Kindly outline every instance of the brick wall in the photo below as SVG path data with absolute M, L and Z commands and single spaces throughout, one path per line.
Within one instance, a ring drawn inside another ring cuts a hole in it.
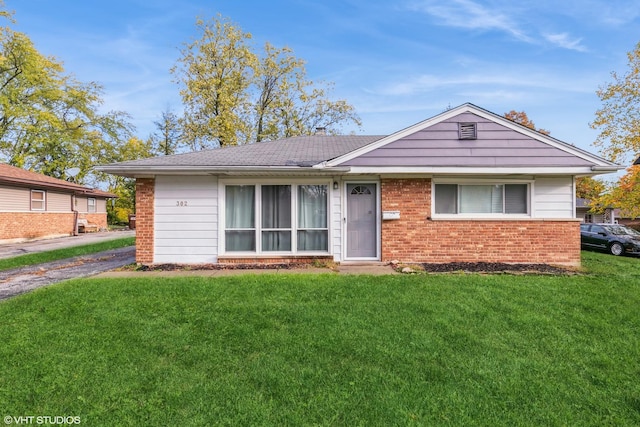
M 218 264 L 299 264 L 311 264 L 315 262 L 333 262 L 333 256 L 283 256 L 279 257 L 218 257 Z
M 0 240 L 21 239 L 31 239 L 52 236 L 72 235 L 74 231 L 74 216 L 73 212 L 67 212 L 63 213 L 55 212 L 0 212 Z
M 87 219 L 88 224 L 93 224 L 97 226 L 99 230 L 104 230 L 108 228 L 107 221 L 107 217 L 106 213 L 81 213 L 78 218 L 82 218 Z
M 385 179 L 381 181 L 382 201 L 382 210 L 400 210 L 400 219 L 382 221 L 382 261 L 422 262 L 437 263 L 460 262 L 491 262 L 551 264 L 573 266 L 580 266 L 580 242 L 579 221 L 547 220 L 472 220 L 430 220 L 431 212 L 431 179 Z
M 136 181 L 136 262 L 142 264 L 152 264 L 154 260 L 154 209 L 155 179 L 149 178 L 138 178 Z

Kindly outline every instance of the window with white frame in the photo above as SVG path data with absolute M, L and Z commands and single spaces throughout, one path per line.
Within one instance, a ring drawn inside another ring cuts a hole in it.
M 89 198 L 87 199 L 88 207 L 88 213 L 95 213 L 96 211 L 96 199 L 94 198 Z
M 502 183 L 480 184 L 460 184 L 438 183 L 434 187 L 434 213 L 445 215 L 524 215 L 529 214 L 529 184 L 523 183 L 512 184 Z
M 46 192 L 42 190 L 31 190 L 31 202 L 30 206 L 32 211 L 44 211 L 46 208 Z
M 230 184 L 225 186 L 224 232 L 225 250 L 228 253 L 244 252 L 269 253 L 328 252 L 328 184 L 273 184 L 239 185 Z

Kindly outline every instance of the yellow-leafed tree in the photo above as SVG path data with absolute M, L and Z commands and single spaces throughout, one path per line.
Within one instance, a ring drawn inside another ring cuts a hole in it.
M 638 43 L 632 51 L 628 52 L 628 70 L 624 75 L 620 75 L 614 71 L 612 75 L 613 81 L 598 89 L 597 93 L 603 104 L 601 108 L 596 111 L 595 118 L 591 124 L 592 128 L 601 131 L 593 145 L 600 147 L 603 155 L 612 161 L 624 163 L 632 161 L 640 151 L 640 43 Z
M 338 133 L 340 126 L 350 122 L 360 126 L 360 120 L 352 106 L 343 100 L 332 101 L 328 95 L 330 86 L 307 80 L 304 61 L 295 57 L 289 47 L 277 48 L 267 42 L 259 55 L 251 44 L 252 36 L 225 18 L 219 16 L 209 21 L 198 20 L 196 26 L 201 35 L 199 39 L 185 45 L 181 52 L 182 56 L 171 70 L 179 86 L 184 108 L 184 115 L 181 121 L 182 138 L 193 150 L 215 147 L 251 143 L 313 133 L 317 127 L 323 127 L 328 134 Z

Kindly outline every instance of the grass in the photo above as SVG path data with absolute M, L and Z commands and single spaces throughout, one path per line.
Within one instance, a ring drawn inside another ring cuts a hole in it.
M 140 278 L 124 280 L 90 279 L 68 281 L 0 303 L 0 416 L 36 415 L 81 416 L 82 425 L 395 425 L 571 426 L 640 425 L 640 260 L 584 252 L 587 274 L 571 276 L 449 275 L 373 276 L 305 275 L 251 275 L 214 278 Z
M 135 237 L 122 238 L 104 241 L 98 243 L 72 247 L 43 252 L 33 253 L 5 259 L 0 259 L 0 271 L 15 268 L 38 264 L 79 256 L 135 245 Z

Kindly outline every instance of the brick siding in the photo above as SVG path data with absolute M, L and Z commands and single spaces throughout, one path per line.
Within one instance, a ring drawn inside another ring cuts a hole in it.
M 152 264 L 154 261 L 154 211 L 155 179 L 149 178 L 138 178 L 136 181 L 136 262 L 140 264 Z
M 54 236 L 73 235 L 74 229 L 74 212 L 0 212 L 0 240 L 23 239 L 33 239 Z
M 89 224 L 97 225 L 98 230 L 106 230 L 108 227 L 107 221 L 107 217 L 106 213 L 80 213 L 78 218 L 82 218 L 86 219 Z
M 75 230 L 74 216 L 74 212 L 48 212 L 0 212 L 0 240 L 34 239 L 57 236 L 73 235 Z M 106 213 L 98 213 L 94 214 L 79 214 L 79 218 L 86 218 L 88 223 L 97 225 L 99 230 L 107 228 L 107 220 Z
M 529 263 L 580 266 L 580 234 L 578 221 L 556 220 L 431 220 L 431 179 L 383 179 L 381 183 L 382 210 L 400 210 L 400 219 L 382 221 L 382 261 L 398 260 L 404 262 L 446 263 L 451 262 L 484 262 Z
M 333 262 L 333 256 L 283 256 L 281 257 L 225 257 L 218 257 L 218 264 L 299 264 L 311 264 L 315 262 Z

